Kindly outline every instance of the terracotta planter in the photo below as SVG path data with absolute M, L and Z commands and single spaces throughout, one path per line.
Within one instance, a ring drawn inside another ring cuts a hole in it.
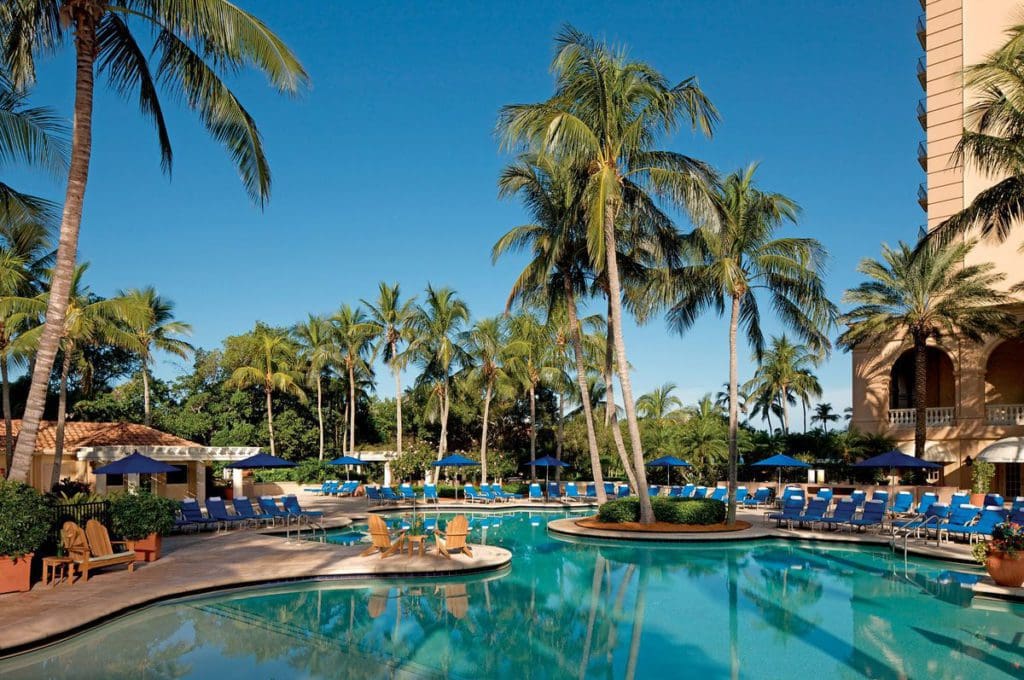
M 30 590 L 31 586 L 31 564 L 34 553 L 28 553 L 22 557 L 16 558 L 5 556 L 0 556 L 0 593 L 23 592 Z
M 970 496 L 970 504 L 980 508 L 984 508 L 984 501 L 987 494 L 983 493 L 979 494 L 972 493 Z
M 986 566 L 988 573 L 998 585 L 1009 587 L 1021 587 L 1024 583 L 1024 554 L 1018 552 L 1012 559 L 1002 552 L 993 552 L 987 557 Z
M 144 539 L 138 540 L 130 543 L 132 548 L 136 553 L 138 559 L 147 562 L 151 562 L 159 560 L 162 543 L 162 536 L 156 533 L 152 533 Z

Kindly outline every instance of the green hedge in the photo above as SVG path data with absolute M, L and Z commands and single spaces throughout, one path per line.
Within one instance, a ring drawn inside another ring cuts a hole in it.
M 679 524 L 708 525 L 720 523 L 725 520 L 726 512 L 725 503 L 719 500 L 659 497 L 651 499 L 656 521 Z M 639 522 L 640 513 L 639 500 L 636 496 L 610 501 L 600 506 L 598 513 L 598 520 L 607 523 Z

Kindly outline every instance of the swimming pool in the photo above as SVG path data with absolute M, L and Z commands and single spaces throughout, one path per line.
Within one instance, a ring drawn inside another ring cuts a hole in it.
M 521 511 L 500 514 L 473 513 L 472 541 L 506 546 L 514 555 L 510 570 L 460 578 L 294 584 L 177 601 L 151 607 L 54 646 L 0 662 L 3 678 L 73 677 L 78 678 L 320 678 L 439 677 L 484 678 L 676 677 L 827 678 L 837 677 L 980 678 L 1024 676 L 1024 607 L 974 598 L 959 582 L 977 576 L 970 568 L 898 557 L 883 549 L 773 541 L 721 544 L 629 544 L 563 539 L 547 533 L 545 523 L 565 513 Z

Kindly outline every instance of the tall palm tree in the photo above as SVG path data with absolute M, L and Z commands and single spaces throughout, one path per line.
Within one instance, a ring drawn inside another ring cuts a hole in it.
M 978 227 L 981 236 L 1003 241 L 1010 235 L 1012 228 L 1024 219 L 1024 23 L 1008 28 L 1009 37 L 1006 43 L 980 63 L 967 68 L 964 78 L 965 87 L 971 90 L 972 104 L 967 108 L 964 132 L 951 160 L 957 165 L 971 164 L 984 174 L 996 180 L 994 184 L 978 193 L 966 208 L 941 223 L 929 236 L 945 241 Z
M 135 348 L 136 337 L 129 329 L 147 321 L 149 310 L 139 300 L 121 295 L 107 299 L 95 297 L 81 279 L 89 267 L 86 263 L 76 267 L 64 330 L 60 339 L 60 348 L 62 359 L 59 376 L 58 402 L 54 454 L 50 488 L 56 486 L 60 480 L 62 463 L 67 404 L 67 386 L 70 372 L 82 349 L 88 346 L 112 345 L 131 350 Z M 43 330 L 41 325 L 23 333 L 14 341 L 18 352 L 26 352 L 37 345 Z M 46 309 L 48 293 L 43 293 L 31 300 L 31 307 L 39 317 Z
M 758 397 L 763 394 L 768 403 L 777 403 L 781 407 L 783 432 L 789 434 L 790 421 L 788 407 L 799 398 L 805 403 L 812 395 L 821 393 L 820 385 L 812 372 L 818 361 L 818 355 L 810 351 L 805 345 L 794 343 L 784 333 L 779 336 L 772 336 L 768 350 L 759 357 L 759 364 L 752 379 L 743 386 L 746 391 Z
M 297 362 L 297 349 L 293 340 L 286 331 L 269 327 L 258 323 L 256 328 L 246 339 L 245 364 L 235 369 L 227 382 L 228 386 L 236 389 L 261 388 L 265 397 L 270 448 L 271 455 L 276 455 L 276 445 L 273 424 L 273 406 L 272 395 L 276 392 L 292 395 L 304 403 L 306 396 L 300 385 L 302 378 L 299 372 L 295 369 Z
M 459 298 L 454 290 L 446 287 L 436 288 L 428 283 L 424 303 L 418 306 L 413 324 L 417 337 L 413 350 L 414 355 L 424 370 L 420 378 L 422 382 L 433 385 L 438 398 L 438 409 L 441 426 L 437 456 L 439 461 L 447 452 L 448 439 L 447 431 L 451 400 L 451 383 L 454 370 L 465 362 L 466 352 L 461 343 L 464 327 L 469 321 L 469 309 L 465 302 Z
M 389 285 L 380 281 L 377 300 L 373 303 L 363 300 L 362 303 L 368 308 L 371 322 L 376 328 L 378 342 L 375 352 L 380 354 L 387 365 L 391 368 L 395 383 L 396 415 L 396 449 L 400 455 L 403 450 L 403 437 L 401 372 L 408 362 L 409 356 L 399 351 L 400 344 L 408 345 L 412 339 L 412 324 L 415 314 L 415 297 L 402 302 L 399 284 Z
M 501 237 L 492 250 L 494 261 L 507 252 L 529 250 L 532 257 L 515 282 L 506 305 L 506 313 L 516 301 L 548 307 L 549 317 L 554 309 L 564 309 L 576 383 L 581 394 L 587 394 L 587 375 L 583 333 L 577 301 L 587 293 L 590 268 L 586 244 L 585 221 L 579 193 L 585 186 L 586 174 L 579 166 L 547 156 L 523 154 L 517 162 L 505 168 L 499 180 L 499 192 L 502 197 L 519 195 L 535 223 L 515 227 Z M 598 503 L 606 502 L 594 416 L 589 400 L 581 399 L 587 435 L 588 450 Z
M 70 160 L 56 258 L 44 328 L 39 343 L 20 435 L 17 443 L 10 477 L 25 482 L 44 406 L 50 374 L 59 347 L 73 279 L 83 207 L 91 157 L 94 80 L 97 73 L 105 75 L 115 94 L 138 98 L 141 113 L 156 126 L 163 170 L 171 171 L 172 151 L 157 89 L 161 88 L 196 112 L 207 131 L 227 148 L 249 195 L 262 206 L 271 192 L 269 167 L 256 123 L 224 80 L 246 66 L 259 69 L 278 92 L 296 93 L 309 79 L 291 50 L 261 21 L 228 0 L 182 3 L 171 0 L 125 0 L 116 4 L 101 0 L 12 0 L 0 6 L 0 53 L 16 90 L 30 86 L 35 79 L 37 58 L 50 53 L 67 41 L 73 41 L 76 65 Z M 144 51 L 134 36 L 140 31 L 152 35 L 152 48 Z
M 836 413 L 830 403 L 818 403 L 815 408 L 811 421 L 821 423 L 824 433 L 828 435 L 828 427 L 829 423 L 840 421 L 840 415 Z
M 782 194 L 761 191 L 754 183 L 755 164 L 728 176 L 716 192 L 714 215 L 691 234 L 692 263 L 682 267 L 670 277 L 668 323 L 678 333 L 684 333 L 703 312 L 710 309 L 721 315 L 729 309 L 729 488 L 728 523 L 735 522 L 735 495 L 738 453 L 737 444 L 739 391 L 737 334 L 742 325 L 757 357 L 764 353 L 764 338 L 761 330 L 758 291 L 767 296 L 780 320 L 816 351 L 825 351 L 829 346 L 827 332 L 834 324 L 836 309 L 826 296 L 822 279 L 825 251 L 817 240 L 808 238 L 776 238 L 775 234 L 785 222 L 795 222 L 799 209 L 796 203 Z
M 846 291 L 843 301 L 855 306 L 840 319 L 849 326 L 837 342 L 849 349 L 863 345 L 881 344 L 896 338 L 909 339 L 915 358 L 914 404 L 916 409 L 915 456 L 922 458 L 926 441 L 927 387 L 926 347 L 929 341 L 944 337 L 963 337 L 977 342 L 984 336 L 1007 332 L 1014 324 L 1013 316 L 998 306 L 1010 303 L 1012 299 L 995 288 L 1005 277 L 990 263 L 968 265 L 963 263 L 976 241 L 961 243 L 936 243 L 934 247 L 915 249 L 901 242 L 896 249 L 883 244 L 882 261 L 868 258 L 861 262 L 857 270 L 869 279 Z
M 675 382 L 667 382 L 653 390 L 640 396 L 637 400 L 636 406 L 638 414 L 641 418 L 647 418 L 657 420 L 662 420 L 683 407 L 682 401 L 676 396 L 672 394 L 678 387 Z
M 317 395 L 317 413 L 319 440 L 318 459 L 323 461 L 325 452 L 325 426 L 323 414 L 323 379 L 325 371 L 341 362 L 340 354 L 334 341 L 333 328 L 329 320 L 321 316 L 309 314 L 306 321 L 295 325 L 293 332 L 300 347 L 300 358 L 306 369 L 306 382 L 311 386 L 315 386 Z
M 553 383 L 562 375 L 558 364 L 558 360 L 553 351 L 553 339 L 549 327 L 540 323 L 532 313 L 525 312 L 510 318 L 510 336 L 517 344 L 518 350 L 512 354 L 508 363 L 508 370 L 528 397 L 530 418 L 530 444 L 531 478 L 536 480 L 536 468 L 531 464 L 536 458 L 536 446 L 538 423 L 536 404 L 537 391 L 541 386 Z
M 372 374 L 372 365 L 373 342 L 377 329 L 360 307 L 353 308 L 347 304 L 343 304 L 339 310 L 331 319 L 334 330 L 334 336 L 342 366 L 348 377 L 349 396 L 348 401 L 349 422 L 348 427 L 349 440 L 348 445 L 349 452 L 355 451 L 356 427 L 356 386 L 357 374 Z
M 509 379 L 506 364 L 510 356 L 521 350 L 521 342 L 509 340 L 505 325 L 500 317 L 491 317 L 477 321 L 471 329 L 465 332 L 462 341 L 466 352 L 468 363 L 465 378 L 469 384 L 483 390 L 483 407 L 480 446 L 481 482 L 487 483 L 487 464 L 488 434 L 491 402 L 497 390 L 508 391 Z
M 130 349 L 140 356 L 141 364 L 141 372 L 143 383 L 144 409 L 144 423 L 148 426 L 151 422 L 151 406 L 149 376 L 155 352 L 160 351 L 185 359 L 194 351 L 194 347 L 179 336 L 191 334 L 192 328 L 190 324 L 174 319 L 174 302 L 167 298 L 160 296 L 152 286 L 141 289 L 133 289 L 119 292 L 119 297 L 124 297 L 129 299 L 140 308 L 147 309 L 148 313 L 142 322 L 127 329 L 135 338 L 135 342 Z
M 547 102 L 503 107 L 499 124 L 505 145 L 530 144 L 543 153 L 568 158 L 589 171 L 582 198 L 586 209 L 588 253 L 593 266 L 604 269 L 610 306 L 609 331 L 612 335 L 632 450 L 634 472 L 640 480 L 641 522 L 653 522 L 653 511 L 647 494 L 642 448 L 622 326 L 622 289 L 618 261 L 617 226 L 629 192 L 646 199 L 649 195 L 661 195 L 699 214 L 706 205 L 707 190 L 714 173 L 704 164 L 681 154 L 654 148 L 661 133 L 671 133 L 685 122 L 709 135 L 718 114 L 692 77 L 673 86 L 649 64 L 627 60 L 624 53 L 600 43 L 568 26 L 557 37 L 557 51 L 552 66 L 556 81 L 556 92 Z

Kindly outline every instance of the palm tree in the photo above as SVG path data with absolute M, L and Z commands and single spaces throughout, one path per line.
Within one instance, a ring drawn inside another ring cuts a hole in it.
M 572 351 L 576 384 L 582 395 L 588 393 L 584 341 L 577 300 L 587 293 L 587 280 L 590 269 L 586 246 L 585 223 L 578 194 L 585 185 L 585 173 L 577 166 L 549 157 L 523 153 L 518 162 L 505 168 L 499 181 L 500 196 L 519 195 L 535 222 L 515 227 L 499 239 L 492 251 L 494 261 L 508 251 L 530 250 L 532 256 L 514 284 L 506 305 L 506 314 L 515 301 L 547 307 L 550 316 L 555 309 L 564 310 L 567 327 L 566 332 Z M 584 398 L 581 402 L 584 415 L 592 474 L 599 504 L 606 501 L 593 412 L 589 401 Z
M 672 394 L 678 387 L 674 382 L 666 382 L 661 386 L 643 395 L 638 398 L 636 408 L 640 417 L 658 420 L 662 420 L 668 417 L 673 413 L 681 409 L 683 405 L 681 400 Z
M 469 322 L 469 309 L 465 302 L 458 297 L 454 290 L 446 287 L 436 288 L 428 283 L 425 303 L 418 307 L 413 324 L 417 337 L 413 345 L 413 354 L 424 370 L 420 378 L 423 383 L 432 384 L 438 399 L 438 410 L 441 427 L 437 456 L 439 461 L 447 452 L 447 430 L 451 399 L 451 382 L 454 369 L 465 362 L 466 353 L 461 344 L 463 325 Z
M 729 407 L 729 383 L 726 382 L 722 384 L 723 389 L 717 392 L 715 396 L 715 404 L 727 412 Z M 738 390 L 738 410 L 739 414 L 746 415 L 748 411 L 748 404 L 751 397 L 742 385 Z
M 318 459 L 323 461 L 325 450 L 325 427 L 323 413 L 323 389 L 322 384 L 324 374 L 331 366 L 341 364 L 341 358 L 334 340 L 333 331 L 330 321 L 321 316 L 309 314 L 306 321 L 296 325 L 293 330 L 300 348 L 300 357 L 306 369 L 307 384 L 315 385 L 317 394 L 317 413 L 319 437 L 319 446 Z
M 363 300 L 362 303 L 367 306 L 372 323 L 376 328 L 378 343 L 374 351 L 381 354 L 385 363 L 391 368 L 395 383 L 396 415 L 396 449 L 400 455 L 403 450 L 403 438 L 401 373 L 408 361 L 408 355 L 399 352 L 400 343 L 409 344 L 412 339 L 412 324 L 415 314 L 415 297 L 401 302 L 399 283 L 389 285 L 380 281 L 377 301 L 373 303 Z
M 148 313 L 141 323 L 127 329 L 135 338 L 135 342 L 130 349 L 140 356 L 141 364 L 141 372 L 143 383 L 144 409 L 144 423 L 149 426 L 151 419 L 149 373 L 155 352 L 160 351 L 185 359 L 195 350 L 192 345 L 178 336 L 191 334 L 192 329 L 191 325 L 174 319 L 174 302 L 159 295 L 153 287 L 118 292 L 119 297 L 127 298 L 140 308 L 147 309 Z
M 67 403 L 67 385 L 71 370 L 81 350 L 87 346 L 112 345 L 131 350 L 135 348 L 136 337 L 129 329 L 145 323 L 150 311 L 137 299 L 121 295 L 107 299 L 94 296 L 86 285 L 82 285 L 82 278 L 89 266 L 85 263 L 76 267 L 64 330 L 59 341 L 62 358 L 60 372 L 54 454 L 50 488 L 56 486 L 60 480 L 62 462 Z M 15 350 L 24 353 L 36 346 L 43 330 L 42 326 L 37 326 L 20 335 L 14 342 Z M 46 308 L 48 293 L 44 293 L 26 302 L 25 308 L 40 316 Z
M 1014 324 L 1013 316 L 998 306 L 1011 303 L 1012 299 L 994 288 L 1006 277 L 990 263 L 970 265 L 963 262 L 976 241 L 962 243 L 936 243 L 934 247 L 915 249 L 901 242 L 896 249 L 883 244 L 883 262 L 869 258 L 862 261 L 857 270 L 870 279 L 845 292 L 844 301 L 855 306 L 840 319 L 849 326 L 837 342 L 849 349 L 864 345 L 874 345 L 901 338 L 909 339 L 915 355 L 914 403 L 916 410 L 915 439 L 915 456 L 923 457 L 926 437 L 927 389 L 926 349 L 928 342 L 946 336 L 978 341 L 985 335 L 999 334 L 1008 331 Z
M 137 97 L 141 112 L 156 125 L 163 170 L 171 170 L 172 152 L 158 93 L 158 85 L 196 112 L 209 133 L 227 148 L 249 195 L 261 205 L 270 197 L 270 170 L 255 121 L 223 79 L 250 65 L 263 72 L 275 90 L 296 93 L 309 78 L 288 47 L 262 22 L 228 0 L 207 0 L 185 4 L 168 0 L 127 0 L 113 5 L 101 0 L 12 0 L 0 8 L 0 52 L 16 91 L 30 86 L 35 78 L 37 57 L 48 54 L 68 40 L 73 40 L 76 64 L 71 151 L 54 274 L 22 424 L 9 477 L 25 482 L 45 405 L 47 387 L 60 342 L 73 281 L 81 219 L 91 157 L 94 80 L 97 72 L 105 75 L 116 94 Z M 154 36 L 148 57 L 134 37 L 139 29 Z
M 517 344 L 517 349 L 508 360 L 508 370 L 529 398 L 531 479 L 536 479 L 536 468 L 531 464 L 536 458 L 536 443 L 538 424 L 536 405 L 537 390 L 542 385 L 550 384 L 558 380 L 562 374 L 553 350 L 553 340 L 550 328 L 539 322 L 533 314 L 525 312 L 510 318 L 510 336 Z
M 737 446 L 739 390 L 737 354 L 737 333 L 742 325 L 757 357 L 763 354 L 764 344 L 757 291 L 763 292 L 782 321 L 816 351 L 823 351 L 830 346 L 826 333 L 834 323 L 836 309 L 826 297 L 822 277 L 825 254 L 818 240 L 807 238 L 775 238 L 775 233 L 786 221 L 795 222 L 799 209 L 795 202 L 781 194 L 762 192 L 754 183 L 755 164 L 727 176 L 716 193 L 713 219 L 695 229 L 691 237 L 692 263 L 672 273 L 669 285 L 670 307 L 667 316 L 670 327 L 680 334 L 686 331 L 704 311 L 711 309 L 721 315 L 729 309 L 729 496 L 728 523 L 735 522 L 735 495 L 738 453 Z
M 462 340 L 468 360 L 466 376 L 467 383 L 483 389 L 483 407 L 480 444 L 481 483 L 487 483 L 487 455 L 489 422 L 491 401 L 497 390 L 503 388 L 507 391 L 509 380 L 506 364 L 510 356 L 521 349 L 519 341 L 510 341 L 505 325 L 499 316 L 478 320 L 469 331 L 465 332 Z
M 377 331 L 375 326 L 360 308 L 354 308 L 344 303 L 331 320 L 334 328 L 334 338 L 341 361 L 341 365 L 347 374 L 348 380 L 349 395 L 347 408 L 349 416 L 348 433 L 349 437 L 348 448 L 349 452 L 355 451 L 356 427 L 356 387 L 357 373 L 372 375 L 372 361 L 373 341 Z
M 994 184 L 978 193 L 966 208 L 946 220 L 929 235 L 946 242 L 977 227 L 982 238 L 991 237 L 1001 242 L 1009 236 L 1013 227 L 1024 219 L 1024 23 L 1008 28 L 1009 37 L 1006 43 L 980 63 L 969 67 L 964 76 L 965 87 L 973 90 L 971 96 L 973 102 L 966 111 L 964 131 L 951 159 L 955 165 L 970 163 L 984 174 L 996 180 Z
M 840 418 L 839 414 L 835 413 L 831 403 L 818 403 L 815 408 L 811 421 L 821 423 L 825 434 L 828 435 L 828 424 L 831 422 L 838 422 Z
M 808 350 L 805 345 L 791 342 L 786 334 L 771 337 L 770 347 L 760 358 L 759 365 L 753 378 L 743 386 L 744 390 L 758 397 L 763 394 L 768 403 L 778 403 L 782 413 L 783 432 L 789 434 L 789 413 L 788 406 L 800 398 L 805 404 L 812 395 L 820 395 L 822 389 L 812 371 L 818 362 L 818 355 Z
M 270 449 L 271 455 L 276 455 L 276 446 L 273 425 L 273 410 L 272 395 L 276 392 L 292 395 L 305 404 L 306 396 L 300 385 L 302 377 L 295 369 L 297 361 L 295 344 L 286 331 L 269 327 L 258 323 L 256 328 L 246 339 L 245 364 L 235 369 L 226 384 L 231 388 L 244 389 L 256 386 L 261 388 L 265 396 Z
M 557 50 L 553 65 L 557 91 L 546 103 L 504 106 L 499 124 L 505 145 L 532 144 L 542 152 L 568 158 L 589 172 L 582 196 L 587 218 L 587 245 L 592 267 L 604 269 L 610 306 L 609 328 L 615 351 L 641 505 L 641 522 L 653 522 L 653 512 L 647 493 L 643 454 L 622 328 L 622 289 L 618 260 L 617 226 L 620 215 L 631 198 L 649 203 L 651 194 L 663 196 L 699 215 L 702 211 L 714 173 L 704 164 L 682 154 L 654 149 L 661 132 L 671 133 L 685 121 L 709 135 L 718 114 L 692 77 L 673 86 L 649 64 L 627 60 L 623 53 L 598 42 L 568 26 L 557 37 Z

